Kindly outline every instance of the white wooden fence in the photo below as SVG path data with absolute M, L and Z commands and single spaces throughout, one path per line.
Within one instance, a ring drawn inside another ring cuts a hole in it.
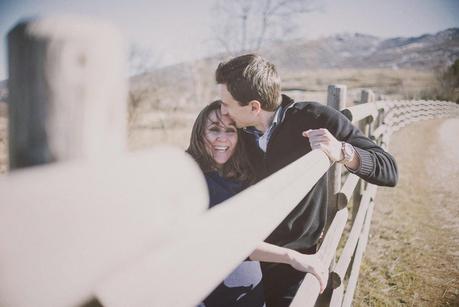
M 328 170 L 331 177 L 330 216 L 334 217 L 318 252 L 326 263 L 330 263 L 332 292 L 320 302 L 337 306 L 350 306 L 357 281 L 360 263 L 366 246 L 377 187 L 362 182 L 355 175 L 342 174 L 340 166 L 332 166 L 323 152 L 313 151 L 269 177 L 211 210 L 206 210 L 208 200 L 205 182 L 200 171 L 193 161 L 179 149 L 161 148 L 136 154 L 124 152 L 126 115 L 124 107 L 126 93 L 122 39 L 110 26 L 99 22 L 52 18 L 25 22 L 18 25 L 9 33 L 9 123 L 10 173 L 0 178 L 0 306 L 81 306 L 95 298 L 105 306 L 195 306 L 272 231 Z M 434 101 L 374 101 L 372 91 L 363 91 L 362 104 L 347 109 L 352 121 L 386 150 L 393 132 L 414 121 L 447 116 L 458 116 L 458 107 L 455 103 Z M 319 293 L 319 283 L 308 273 L 291 306 L 314 306 Z M 328 104 L 340 109 L 345 108 L 346 86 L 330 86 Z M 339 258 L 335 254 L 347 222 L 352 226 Z M 353 211 L 349 220 L 347 205 L 352 197 Z

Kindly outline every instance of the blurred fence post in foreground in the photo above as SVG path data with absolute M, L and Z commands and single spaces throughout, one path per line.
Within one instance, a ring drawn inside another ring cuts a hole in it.
M 10 133 L 9 144 L 10 170 L 60 160 L 80 158 L 88 158 L 116 153 L 124 150 L 126 141 L 126 103 L 127 87 L 125 77 L 125 48 L 121 35 L 112 26 L 93 20 L 77 19 L 70 17 L 60 17 L 23 21 L 10 31 L 8 38 L 9 78 L 8 83 L 9 93 L 9 127 Z

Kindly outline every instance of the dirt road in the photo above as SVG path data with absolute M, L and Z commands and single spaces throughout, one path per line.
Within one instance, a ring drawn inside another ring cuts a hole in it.
M 369 241 L 360 272 L 358 288 L 354 300 L 354 306 L 459 306 L 459 119 L 432 120 L 411 124 L 393 135 L 389 151 L 396 157 L 399 166 L 400 180 L 396 188 L 379 188 L 376 197 L 376 204 Z

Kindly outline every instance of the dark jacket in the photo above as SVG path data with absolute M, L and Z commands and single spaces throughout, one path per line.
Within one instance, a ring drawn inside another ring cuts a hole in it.
M 338 111 L 324 105 L 314 102 L 295 102 L 287 96 L 283 95 L 282 106 L 285 111 L 284 118 L 275 128 L 268 143 L 266 153 L 259 149 L 254 136 L 247 133 L 243 133 L 242 140 L 246 146 L 250 161 L 255 168 L 258 181 L 268 176 L 311 151 L 308 139 L 302 136 L 302 132 L 311 129 L 326 128 L 340 141 L 344 141 L 353 145 L 360 157 L 361 163 L 360 168 L 354 173 L 366 181 L 374 184 L 386 186 L 394 186 L 398 179 L 398 175 L 396 163 L 393 157 L 360 132 L 345 116 Z M 290 248 L 300 251 L 310 250 L 317 243 L 326 221 L 327 205 L 327 178 L 325 174 L 304 198 L 268 237 L 266 241 L 273 244 Z
M 205 177 L 208 188 L 209 194 L 209 208 L 213 207 L 219 204 L 240 192 L 247 187 L 246 183 L 222 177 L 216 171 L 213 171 L 205 173 Z

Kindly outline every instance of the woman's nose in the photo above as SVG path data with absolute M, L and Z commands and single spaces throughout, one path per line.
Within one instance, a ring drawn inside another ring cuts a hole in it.
M 218 140 L 222 141 L 226 141 L 228 138 L 228 136 L 226 132 L 224 131 L 220 131 L 219 133 L 218 131 L 217 138 Z
M 225 105 L 223 104 L 222 103 L 220 107 L 221 111 L 220 109 L 222 115 L 228 115 L 228 111 Z
M 218 132 L 217 139 L 217 140 L 221 140 L 220 141 L 228 139 L 227 138 L 226 133 L 222 132 L 220 132 L 219 134 Z

